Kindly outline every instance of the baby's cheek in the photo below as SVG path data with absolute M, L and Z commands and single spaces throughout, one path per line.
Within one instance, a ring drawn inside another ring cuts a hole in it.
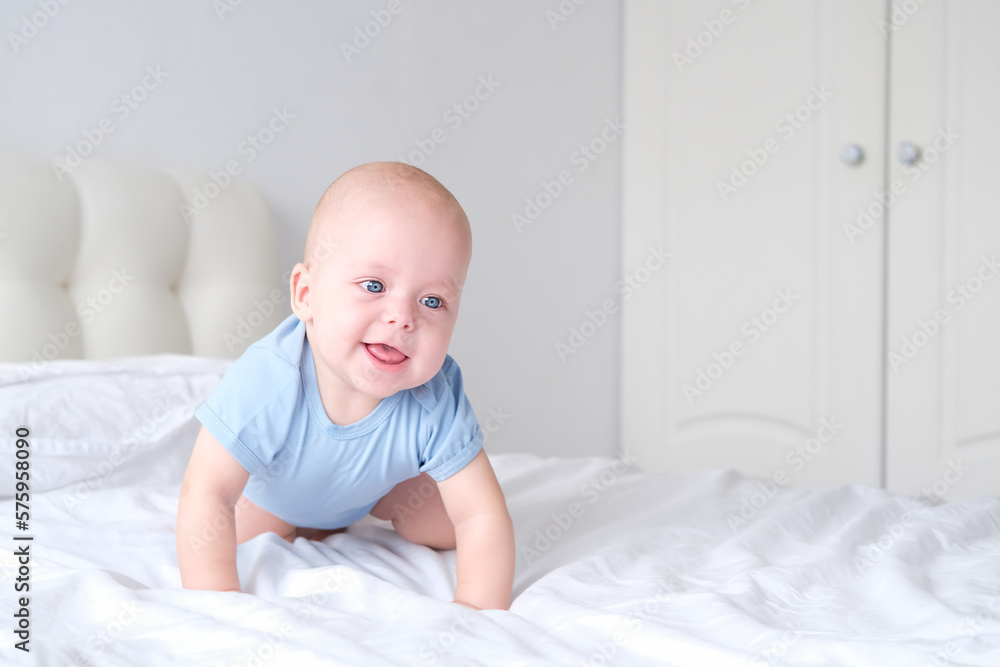
M 364 320 L 363 313 L 357 308 L 352 308 L 345 304 L 330 303 L 332 304 L 325 304 L 321 310 L 321 314 L 316 323 L 320 328 L 324 336 L 341 341 L 348 339 L 360 337 L 360 325 Z

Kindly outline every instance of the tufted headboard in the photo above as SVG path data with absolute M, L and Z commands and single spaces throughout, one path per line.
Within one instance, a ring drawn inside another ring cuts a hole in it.
M 276 266 L 274 223 L 266 202 L 256 189 L 221 172 L 214 177 L 87 159 L 71 171 L 52 162 L 0 152 L 0 361 L 42 362 L 53 358 L 102 358 L 168 353 L 234 358 L 289 314 L 287 286 L 282 283 Z

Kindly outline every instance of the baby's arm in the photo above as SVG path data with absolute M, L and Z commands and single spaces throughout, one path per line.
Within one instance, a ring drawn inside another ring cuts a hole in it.
M 235 506 L 248 480 L 248 473 L 208 430 L 202 427 L 196 442 L 182 485 L 178 507 L 176 538 L 178 562 L 183 586 L 190 589 L 236 591 L 240 589 L 236 565 L 236 547 Z
M 459 472 L 437 483 L 448 515 L 455 527 L 457 557 L 457 584 L 455 601 L 479 609 L 509 609 L 514 574 L 515 552 L 513 528 L 502 491 L 484 451 L 480 450 L 474 459 Z

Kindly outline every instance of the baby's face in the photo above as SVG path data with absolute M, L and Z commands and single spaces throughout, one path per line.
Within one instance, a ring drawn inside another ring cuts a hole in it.
M 336 246 L 327 260 L 314 264 L 310 274 L 308 337 L 320 377 L 325 376 L 332 394 L 354 400 L 366 397 L 375 401 L 427 382 L 442 366 L 455 325 L 471 251 L 467 236 L 459 231 L 466 222 L 461 212 L 421 198 L 402 200 L 390 198 L 382 201 L 345 202 L 326 238 Z

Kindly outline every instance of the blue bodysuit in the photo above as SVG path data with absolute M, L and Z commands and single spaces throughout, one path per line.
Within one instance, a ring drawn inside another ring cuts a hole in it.
M 253 503 L 295 526 L 328 529 L 346 526 L 363 517 L 397 483 L 426 471 L 435 481 L 446 479 L 469 463 L 482 447 L 483 436 L 464 390 L 458 364 L 447 355 L 441 369 L 426 383 L 383 399 L 371 413 L 358 422 L 344 426 L 330 422 L 319 395 L 314 364 L 303 323 L 293 314 L 236 360 L 195 416 L 251 475 L 243 494 Z

